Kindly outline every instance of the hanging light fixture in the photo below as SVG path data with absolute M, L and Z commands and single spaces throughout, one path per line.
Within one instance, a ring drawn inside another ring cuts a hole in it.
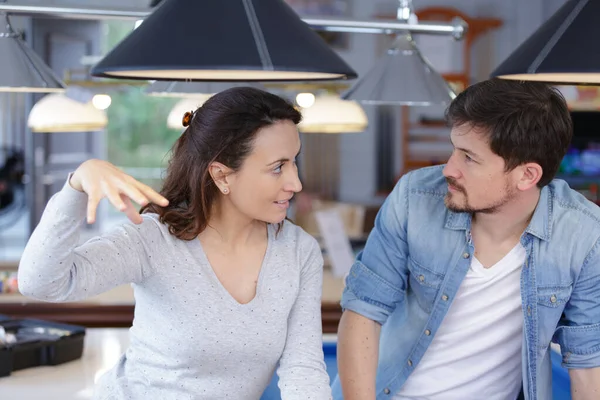
M 358 101 L 363 104 L 374 105 L 400 105 L 417 106 L 444 105 L 450 102 L 456 95 L 445 79 L 436 71 L 420 52 L 410 35 L 406 33 L 398 36 L 392 47 L 388 50 L 386 55 L 380 59 L 370 71 L 341 97 L 345 99 Z
M 399 33 L 392 46 L 383 57 L 378 60 L 376 64 L 343 95 L 343 99 L 358 101 L 363 104 L 372 105 L 399 105 L 418 106 L 447 105 L 456 95 L 448 83 L 433 67 L 426 58 L 422 55 L 409 32 Z M 412 9 L 412 2 L 408 0 L 401 0 L 398 10 L 398 20 L 416 24 L 417 18 Z
M 357 73 L 350 67 L 282 0 L 166 0 L 150 14 L 138 28 L 134 30 L 91 70 L 93 76 L 134 79 L 179 81 L 184 80 L 217 81 L 270 81 L 325 80 L 355 78 Z
M 263 85 L 256 82 L 192 82 L 170 81 L 156 81 L 144 88 L 145 93 L 152 96 L 163 97 L 175 97 L 179 98 L 192 97 L 197 97 L 202 94 L 208 94 L 212 95 L 222 91 L 233 87 L 248 86 L 263 89 Z
M 22 39 L 13 29 L 11 25 L 7 14 L 3 14 L 6 24 L 5 31 L 0 33 L 0 92 L 64 92 L 66 86 L 43 61 Z
M 66 97 L 64 94 L 48 94 L 38 101 L 32 108 L 28 118 L 28 127 L 34 132 L 50 133 L 55 132 L 81 132 L 96 131 L 104 129 L 108 122 L 106 114 L 103 110 L 99 110 L 90 103 L 84 104 Z
M 185 98 L 176 103 L 170 112 L 167 119 L 167 128 L 173 129 L 182 130 L 183 126 L 182 122 L 185 112 L 192 112 L 203 105 L 203 103 L 211 97 L 211 95 L 196 95 L 195 97 L 191 97 Z
M 368 127 L 368 119 L 362 107 L 355 101 L 342 100 L 338 96 L 329 94 L 316 97 L 313 105 L 307 108 L 301 108 L 302 119 L 298 127 L 301 132 L 306 133 L 355 133 L 362 132 Z
M 492 72 L 491 76 L 500 78 L 517 80 L 540 81 L 556 84 L 600 85 L 600 52 L 594 38 L 600 36 L 600 25 L 597 20 L 600 13 L 600 2 L 595 0 L 569 0 L 557 11 Z

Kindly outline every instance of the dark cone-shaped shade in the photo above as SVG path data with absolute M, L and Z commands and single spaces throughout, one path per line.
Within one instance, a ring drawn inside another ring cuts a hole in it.
M 355 78 L 356 74 L 283 0 L 166 0 L 137 28 L 92 69 L 92 76 L 152 80 L 246 81 L 317 80 Z
M 524 42 L 502 63 L 492 72 L 491 76 L 508 79 L 541 81 L 556 84 L 585 84 L 600 85 L 600 48 L 596 41 L 600 34 L 600 24 L 598 20 L 600 13 L 600 0 L 569 0 Z

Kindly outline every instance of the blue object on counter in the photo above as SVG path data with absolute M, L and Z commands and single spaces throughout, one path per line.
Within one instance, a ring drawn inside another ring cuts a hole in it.
M 553 377 L 552 387 L 553 391 L 553 400 L 571 400 L 570 389 L 570 381 L 567 369 L 561 367 L 561 355 L 551 350 L 552 369 Z M 337 361 L 336 356 L 337 344 L 334 342 L 324 342 L 323 347 L 327 371 L 330 377 L 331 383 L 337 374 Z M 281 395 L 278 386 L 278 376 L 275 374 L 260 400 L 281 400 Z
M 561 366 L 561 355 L 555 351 L 551 351 L 552 369 L 552 378 L 553 400 L 571 400 L 570 387 L 570 380 L 567 369 Z

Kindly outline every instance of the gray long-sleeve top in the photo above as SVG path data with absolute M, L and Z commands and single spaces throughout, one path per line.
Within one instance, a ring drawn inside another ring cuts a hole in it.
M 62 190 L 52 197 L 26 247 L 19 266 L 19 288 L 24 295 L 45 301 L 58 302 L 78 301 L 126 283 L 132 283 L 135 297 L 135 317 L 130 333 L 130 345 L 117 364 L 99 380 L 94 399 L 236 399 L 259 399 L 277 368 L 283 400 L 331 399 L 331 392 L 323 358 L 321 322 L 322 257 L 317 241 L 300 228 L 286 220 L 278 235 L 275 227 L 269 226 L 267 249 L 259 277 L 255 299 L 246 304 L 239 304 L 221 284 L 208 262 L 199 240 L 183 241 L 170 234 L 166 225 L 160 223 L 155 214 L 145 214 L 141 225 L 126 223 L 111 232 L 92 239 L 80 245 L 80 234 L 86 213 L 87 195 L 74 190 L 67 182 Z

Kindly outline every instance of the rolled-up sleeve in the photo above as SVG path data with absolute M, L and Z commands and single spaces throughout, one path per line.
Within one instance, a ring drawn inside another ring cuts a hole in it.
M 600 239 L 592 249 L 585 260 L 579 276 L 574 286 L 570 299 L 565 306 L 564 313 L 555 334 L 555 341 L 560 345 L 563 358 L 563 366 L 567 368 L 575 368 L 579 369 L 600 367 Z
M 407 283 L 408 272 L 406 260 L 408 255 L 407 240 L 407 227 L 410 173 L 402 177 L 377 214 L 374 227 L 370 234 L 365 247 L 358 255 L 346 279 L 346 285 L 342 297 L 341 305 L 344 310 L 351 310 L 383 325 L 398 303 L 404 299 Z

